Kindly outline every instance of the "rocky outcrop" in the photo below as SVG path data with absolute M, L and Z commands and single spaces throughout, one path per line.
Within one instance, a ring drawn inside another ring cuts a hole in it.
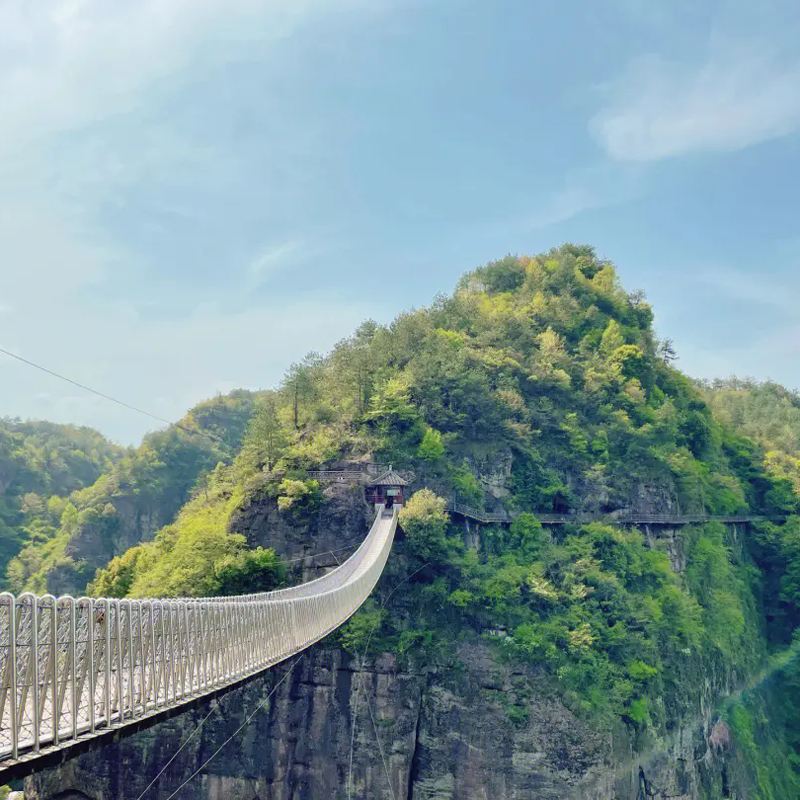
M 494 447 L 490 449 L 483 450 L 476 447 L 465 455 L 464 463 L 476 477 L 490 502 L 501 500 L 511 495 L 508 486 L 512 472 L 513 458 L 511 450 L 507 447 Z
M 669 559 L 672 570 L 678 574 L 683 574 L 686 566 L 686 554 L 685 539 L 681 528 L 662 526 L 642 525 L 640 528 L 649 547 L 663 550 Z
M 52 566 L 47 573 L 47 591 L 56 596 L 63 594 L 81 595 L 85 592 L 87 582 L 92 579 L 97 569 L 104 566 L 114 557 L 123 553 L 129 548 L 141 543 L 151 541 L 159 529 L 172 521 L 177 510 L 170 505 L 156 502 L 146 503 L 134 496 L 122 494 L 116 496 L 101 509 L 84 509 L 74 530 L 65 545 L 63 561 Z
M 297 568 L 291 571 L 298 580 L 312 580 L 348 556 L 363 539 L 364 533 L 371 523 L 374 511 L 365 501 L 363 485 L 358 483 L 322 485 L 323 501 L 317 513 L 310 518 L 301 520 L 280 511 L 276 500 L 268 496 L 265 489 L 254 488 L 243 505 L 233 513 L 229 525 L 230 532 L 243 534 L 251 548 L 259 546 L 271 548 Z
M 101 800 L 147 800 L 203 800 L 352 800 L 518 800 L 528 798 L 555 800 L 644 800 L 651 797 L 696 800 L 711 786 L 716 797 L 746 785 L 730 736 L 712 715 L 716 698 L 732 691 L 736 676 L 711 676 L 703 685 L 702 693 L 667 711 L 666 718 L 680 721 L 656 737 L 620 723 L 605 729 L 574 715 L 535 668 L 498 662 L 485 641 L 476 639 L 459 647 L 456 661 L 448 667 L 404 664 L 388 653 L 369 662 L 361 678 L 353 660 L 341 650 L 322 644 L 305 653 L 293 667 L 287 663 L 207 704 L 28 779 L 25 796 L 31 800 L 51 800 L 77 797 Z M 298 559 L 297 579 L 312 579 L 358 543 L 371 516 L 360 485 L 333 484 L 323 487 L 324 498 L 318 513 L 300 521 L 278 510 L 276 501 L 256 487 L 230 521 L 230 529 L 245 535 L 250 545 L 274 547 L 284 559 Z M 652 546 L 665 547 L 676 570 L 683 569 L 681 531 L 645 531 Z M 467 544 L 480 546 L 481 527 L 467 523 Z M 350 778 L 351 729 L 357 711 Z M 156 784 L 147 786 L 167 765 Z

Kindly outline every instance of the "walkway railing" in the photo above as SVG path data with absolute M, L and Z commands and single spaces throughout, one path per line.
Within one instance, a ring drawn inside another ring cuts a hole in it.
M 182 704 L 257 673 L 305 649 L 344 623 L 366 599 L 380 576 L 389 555 L 397 523 L 397 508 L 391 514 L 380 507 L 367 537 L 357 551 L 338 568 L 311 583 L 271 592 L 236 597 L 132 600 L 83 598 L 0 594 L 0 772 L 15 759 L 32 759 L 46 750 L 67 745 L 95 732 L 124 726 Z
M 762 521 L 781 521 L 786 519 L 785 515 L 773 516 L 745 515 L 747 514 L 720 516 L 696 514 L 602 514 L 586 512 L 579 512 L 568 514 L 534 514 L 540 523 L 544 525 L 585 524 L 598 521 L 622 525 L 671 525 L 680 526 L 708 522 L 716 520 L 728 524 L 738 524 Z M 449 511 L 485 524 L 498 523 L 511 523 L 520 513 L 505 511 L 489 512 L 450 500 Z
M 310 478 L 328 482 L 363 482 L 368 475 L 367 471 L 345 470 L 319 470 L 317 471 L 310 471 L 308 474 Z

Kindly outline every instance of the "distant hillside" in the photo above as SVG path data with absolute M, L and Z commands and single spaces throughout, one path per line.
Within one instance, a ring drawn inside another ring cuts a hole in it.
M 765 464 L 773 475 L 791 481 L 796 491 L 800 494 L 800 395 L 773 382 L 761 382 L 732 378 L 703 383 L 704 394 L 715 415 L 721 422 L 734 428 L 760 445 L 765 451 Z
M 62 428 L 48 423 L 13 423 L 17 456 L 8 463 L 27 462 L 33 471 L 20 469 L 6 490 L 13 512 L 6 515 L 7 530 L 2 539 L 8 565 L 8 585 L 16 592 L 25 588 L 54 593 L 82 593 L 97 568 L 128 547 L 151 537 L 156 530 L 170 522 L 187 499 L 199 476 L 230 458 L 240 447 L 257 394 L 239 391 L 198 404 L 175 426 L 147 436 L 140 447 L 126 451 L 109 444 L 97 432 L 80 429 L 58 449 L 53 448 L 54 437 L 42 438 L 53 429 Z
M 102 473 L 112 468 L 124 455 L 124 449 L 110 442 L 93 429 L 40 421 L 27 421 L 0 419 L 0 576 L 4 575 L 9 561 L 22 547 L 36 535 L 36 526 L 31 517 L 31 509 L 50 498 L 63 498 L 94 483 Z

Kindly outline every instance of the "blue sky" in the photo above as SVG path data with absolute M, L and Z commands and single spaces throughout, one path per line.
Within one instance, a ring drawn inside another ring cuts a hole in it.
M 617 264 L 626 288 L 643 288 L 656 310 L 659 333 L 675 340 L 682 369 L 695 376 L 753 375 L 800 387 L 800 6 L 792 1 L 611 0 L 536 2 L 532 0 L 100 0 L 0 0 L 0 345 L 171 420 L 216 391 L 274 386 L 287 365 L 312 349 L 324 351 L 367 316 L 382 322 L 453 287 L 461 272 L 509 252 L 535 253 L 565 241 L 589 242 Z M 0 414 L 91 424 L 123 443 L 136 442 L 151 422 L 1 357 Z

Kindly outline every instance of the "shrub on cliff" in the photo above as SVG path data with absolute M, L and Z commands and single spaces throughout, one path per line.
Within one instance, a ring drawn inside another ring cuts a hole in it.
M 449 516 L 446 510 L 447 504 L 445 499 L 438 496 L 429 489 L 421 489 L 413 494 L 400 511 L 399 522 L 406 535 L 412 552 L 425 560 L 435 562 L 445 561 L 453 544 L 447 537 Z

